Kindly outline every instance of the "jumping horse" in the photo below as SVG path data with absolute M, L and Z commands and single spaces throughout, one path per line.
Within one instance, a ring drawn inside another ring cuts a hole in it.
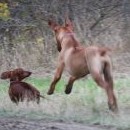
M 49 89 L 48 94 L 49 95 L 53 94 L 56 84 L 60 79 L 64 68 L 68 71 L 71 76 L 70 77 L 67 85 L 66 86 L 65 92 L 66 94 L 70 94 L 73 86 L 74 81 L 83 77 L 89 74 L 91 74 L 92 77 L 97 84 L 99 86 L 104 89 L 107 95 L 108 99 L 108 105 L 110 110 L 114 112 L 117 112 L 118 108 L 116 99 L 113 88 L 112 66 L 111 60 L 109 54 L 110 49 L 106 47 L 93 46 L 85 47 L 82 46 L 75 36 L 73 29 L 73 24 L 67 16 L 65 19 L 65 24 L 63 25 L 62 26 L 51 20 L 48 21 L 48 24 L 50 27 L 54 32 L 57 43 L 57 48 L 59 52 L 58 63 L 54 77 Z

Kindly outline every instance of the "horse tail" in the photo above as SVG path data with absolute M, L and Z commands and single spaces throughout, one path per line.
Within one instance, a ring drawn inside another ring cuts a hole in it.
M 45 99 L 45 97 L 41 95 L 38 96 Z
M 107 54 L 112 51 L 110 48 L 106 47 L 102 47 L 98 48 L 99 51 L 101 56 L 105 56 L 103 55 Z
M 104 64 L 104 68 L 103 71 L 105 80 L 109 85 L 110 86 L 113 88 L 113 83 L 112 70 L 112 66 L 110 60 L 109 62 L 105 62 Z

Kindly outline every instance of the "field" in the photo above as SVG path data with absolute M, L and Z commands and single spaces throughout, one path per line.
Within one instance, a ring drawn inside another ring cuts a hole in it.
M 107 98 L 105 92 L 101 88 L 96 85 L 90 77 L 79 80 L 74 83 L 74 86 L 71 94 L 67 95 L 64 93 L 65 85 L 67 82 L 66 78 L 62 78 L 62 80 L 58 83 L 54 94 L 50 96 L 46 94 L 48 90 L 51 81 L 51 77 L 45 78 L 32 78 L 27 78 L 26 82 L 30 83 L 34 86 L 36 86 L 39 91 L 47 98 L 45 99 L 41 99 L 41 102 L 38 106 L 35 102 L 26 103 L 28 102 L 21 103 L 17 106 L 10 101 L 8 94 L 8 90 L 9 82 L 7 81 L 1 81 L 0 88 L 0 102 L 1 100 L 0 107 L 0 125 L 3 121 L 7 126 L 5 127 L 13 128 L 11 124 L 15 123 L 14 128 L 17 126 L 17 122 L 24 122 L 26 125 L 26 122 L 30 123 L 38 122 L 43 125 L 49 122 L 55 122 L 54 126 L 58 129 L 62 128 L 67 129 L 66 124 L 70 125 L 71 127 L 68 126 L 68 128 L 73 129 L 75 128 L 74 125 L 80 124 L 77 128 L 83 129 L 87 128 L 91 130 L 91 126 L 95 130 L 107 130 L 105 129 L 114 130 L 130 130 L 130 94 L 130 87 L 129 89 L 130 80 L 127 78 L 119 78 L 114 80 L 115 92 L 118 100 L 119 108 L 119 114 L 114 114 L 108 110 L 107 102 Z M 3 123 L 3 127 L 0 128 L 0 130 L 6 130 Z M 59 124 L 56 125 L 56 123 L 61 123 Z M 25 121 L 21 121 L 21 119 L 24 120 Z M 32 129 L 28 127 L 28 129 Z M 47 128 L 50 129 L 52 128 Z M 72 125 L 73 124 L 73 128 Z

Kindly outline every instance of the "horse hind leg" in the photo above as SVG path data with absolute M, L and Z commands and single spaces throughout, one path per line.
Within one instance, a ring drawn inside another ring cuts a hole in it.
M 95 72 L 91 73 L 91 74 L 94 80 L 97 84 L 99 86 L 104 89 L 106 89 L 107 85 L 105 81 L 103 79 L 102 75 L 98 72 Z
M 108 101 L 108 105 L 110 110 L 114 111 L 118 110 L 118 109 L 117 105 L 116 100 L 113 89 L 113 81 L 111 73 L 111 66 L 110 62 L 106 62 L 103 69 L 102 64 L 102 62 L 99 56 L 98 55 L 96 56 L 89 55 L 88 57 L 87 55 L 88 66 L 88 70 L 89 68 L 90 73 L 97 84 L 99 86 L 104 89 L 105 89 L 106 93 L 107 93 Z M 102 72 L 104 76 L 104 77 L 103 79 Z
M 90 72 L 94 80 L 97 84 L 99 86 L 105 90 L 107 94 L 108 98 L 108 102 L 109 108 L 110 109 L 113 111 L 114 111 L 114 105 L 116 108 L 116 101 L 115 103 L 116 99 L 115 101 L 114 96 L 113 90 L 111 85 L 108 85 L 108 83 L 105 78 L 106 78 L 105 72 L 104 75 L 104 79 L 103 77 L 101 69 L 102 71 L 102 69 L 100 65 L 100 63 L 98 66 L 94 66 L 93 64 L 93 68 L 91 65 L 91 71 Z M 109 86 L 111 87 L 108 87 Z
M 40 102 L 40 96 L 37 96 L 36 99 L 36 103 L 39 104 Z
M 116 99 L 113 88 L 113 79 L 111 71 L 111 64 L 109 63 L 105 63 L 104 70 L 103 69 L 104 77 L 105 81 L 107 82 L 107 86 L 106 91 L 108 98 L 108 103 L 109 109 L 115 112 L 119 111 L 118 110 L 117 102 Z

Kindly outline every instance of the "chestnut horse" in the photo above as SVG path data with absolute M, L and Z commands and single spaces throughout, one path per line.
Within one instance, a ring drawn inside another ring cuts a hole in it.
M 103 47 L 93 46 L 85 47 L 81 46 L 80 42 L 76 39 L 73 31 L 73 27 L 72 22 L 67 18 L 65 19 L 65 24 L 61 26 L 53 21 L 48 21 L 48 24 L 53 31 L 54 31 L 57 43 L 57 48 L 59 52 L 58 63 L 58 64 L 54 78 L 50 86 L 48 93 L 50 95 L 54 93 L 56 83 L 60 80 L 64 67 L 68 71 L 71 76 L 70 76 L 65 92 L 67 94 L 71 93 L 72 88 L 74 81 L 85 76 L 89 74 L 91 74 L 92 77 L 97 84 L 98 85 L 105 90 L 108 97 L 108 103 L 109 109 L 113 111 L 117 111 L 119 109 L 118 108 L 115 95 L 113 89 L 113 84 L 112 69 L 111 60 L 107 52 L 111 50 L 110 49 Z
M 1 79 L 10 79 L 10 86 L 8 91 L 10 98 L 12 102 L 18 104 L 20 102 L 24 101 L 26 99 L 28 101 L 36 101 L 39 105 L 40 99 L 40 97 L 44 98 L 45 97 L 41 96 L 39 91 L 34 87 L 31 84 L 21 81 L 27 77 L 29 77 L 31 74 L 31 72 L 23 70 L 22 68 L 18 68 L 16 69 L 15 69 L 11 71 L 7 71 L 2 73 L 1 75 Z

